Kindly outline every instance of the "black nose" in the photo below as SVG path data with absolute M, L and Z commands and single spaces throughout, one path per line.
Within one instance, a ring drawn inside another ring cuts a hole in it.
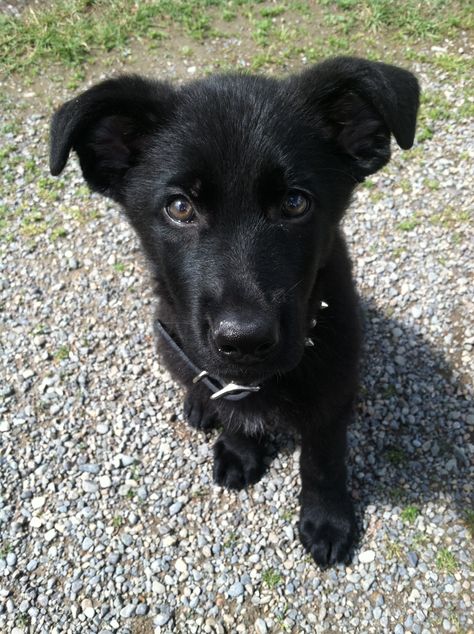
M 278 326 L 270 320 L 257 316 L 243 318 L 236 315 L 227 315 L 220 318 L 212 332 L 215 343 L 220 353 L 236 361 L 240 360 L 263 359 L 274 349 L 278 342 Z

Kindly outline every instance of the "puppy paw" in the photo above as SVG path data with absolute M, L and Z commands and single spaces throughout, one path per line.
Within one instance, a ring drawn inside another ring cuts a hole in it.
M 299 527 L 299 532 L 301 541 L 306 550 L 310 553 L 316 563 L 322 568 L 349 561 L 356 536 L 356 524 L 351 501 L 347 497 L 336 502 L 333 498 L 330 502 L 319 501 L 302 504 Z
M 264 448 L 261 441 L 238 435 L 231 435 L 224 432 L 214 444 L 214 480 L 219 485 L 231 489 L 240 490 L 258 481 L 262 476 L 265 470 L 264 455 Z
M 196 391 L 190 391 L 187 395 L 184 402 L 184 414 L 190 425 L 194 428 L 203 431 L 207 431 L 215 427 L 217 423 L 216 413 L 209 404 L 209 397 L 201 397 Z

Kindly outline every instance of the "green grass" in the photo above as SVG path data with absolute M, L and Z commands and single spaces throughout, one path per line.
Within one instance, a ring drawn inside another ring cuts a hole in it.
M 291 510 L 287 509 L 283 509 L 281 512 L 281 516 L 283 520 L 287 522 L 291 522 L 294 518 L 294 512 Z
M 262 580 L 265 585 L 271 590 L 278 586 L 282 582 L 282 578 L 279 572 L 273 569 L 266 569 L 262 574 Z
M 388 559 L 402 560 L 404 554 L 404 550 L 401 544 L 398 542 L 387 539 L 386 542 L 386 555 Z
M 401 221 L 397 226 L 397 228 L 403 231 L 409 232 L 416 228 L 420 223 L 420 220 L 416 218 L 411 218 Z
M 388 460 L 392 465 L 397 466 L 401 466 L 407 462 L 407 458 L 405 452 L 400 448 L 396 447 L 392 447 L 387 450 L 386 456 Z
M 468 56 L 450 52 L 430 56 L 415 47 L 420 42 L 441 42 L 447 37 L 454 38 L 459 31 L 473 29 L 472 9 L 469 2 L 444 0 L 403 0 L 397 3 L 390 0 L 288 0 L 284 3 L 255 0 L 104 0 L 52 0 L 39 6 L 29 6 L 17 17 L 5 14 L 0 15 L 0 75 L 10 75 L 21 72 L 24 78 L 54 73 L 72 90 L 85 80 L 84 68 L 95 60 L 104 60 L 113 53 L 113 60 L 134 42 L 139 41 L 149 49 L 160 48 L 164 53 L 180 51 L 173 49 L 174 42 L 182 34 L 199 42 L 210 36 L 216 37 L 232 35 L 233 24 L 239 19 L 239 38 L 244 32 L 255 48 L 250 65 L 254 69 L 285 66 L 287 61 L 299 61 L 304 54 L 310 63 L 328 55 L 355 51 L 372 58 L 380 56 L 382 42 L 393 44 L 388 49 L 409 58 L 425 61 L 454 74 L 472 75 L 472 61 Z M 69 76 L 64 77 L 60 67 L 69 68 Z M 465 105 L 466 114 L 470 111 L 470 104 Z
M 123 48 L 134 38 L 146 37 L 150 40 L 161 40 L 170 28 L 177 24 L 181 26 L 193 37 L 199 39 L 205 36 L 210 28 L 210 20 L 207 9 L 220 4 L 219 0 L 156 0 L 137 3 L 127 0 L 56 0 L 39 9 L 30 7 L 18 18 L 4 14 L 0 16 L 0 57 L 3 61 L 3 71 L 9 73 L 26 69 L 38 71 L 44 63 L 57 62 L 69 67 L 77 67 L 92 59 L 96 53 L 104 53 Z
M 436 560 L 436 565 L 438 570 L 452 574 L 458 570 L 459 564 L 457 560 L 451 552 L 446 548 L 441 548 L 438 553 Z
M 61 346 L 56 352 L 54 356 L 55 360 L 60 361 L 67 359 L 69 356 L 69 348 L 66 346 Z
M 440 226 L 449 229 L 451 229 L 462 224 L 467 223 L 474 218 L 473 214 L 468 210 L 467 210 L 449 205 L 444 208 L 442 212 L 433 214 L 429 216 L 429 222 L 435 226 Z
M 9 542 L 4 542 L 0 548 L 0 559 L 4 559 L 8 554 L 8 553 L 12 552 L 12 546 Z
M 20 614 L 15 617 L 15 623 L 17 627 L 21 629 L 28 628 L 28 627 L 30 623 L 30 617 L 28 614 L 22 613 L 24 614 Z
M 402 511 L 400 516 L 402 520 L 406 523 L 413 524 L 417 518 L 420 514 L 420 510 L 416 507 L 411 505 L 406 507 Z
M 224 548 L 228 548 L 231 549 L 237 542 L 237 535 L 235 532 L 231 532 L 223 544 Z
M 407 250 L 403 247 L 397 247 L 392 250 L 392 255 L 396 258 L 398 258 L 402 256 L 406 251 Z
M 426 546 L 429 544 L 430 540 L 428 536 L 422 533 L 418 533 L 414 536 L 413 541 L 413 545 L 417 548 L 421 548 Z
M 66 229 L 62 227 L 56 227 L 58 228 L 54 228 L 51 232 L 51 240 L 54 241 L 67 237 L 68 233 Z

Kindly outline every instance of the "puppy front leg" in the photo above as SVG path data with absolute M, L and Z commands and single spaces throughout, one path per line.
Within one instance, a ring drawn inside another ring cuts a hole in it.
M 184 414 L 189 424 L 194 428 L 203 431 L 208 431 L 215 427 L 218 423 L 217 414 L 210 398 L 210 393 L 208 388 L 199 384 L 189 386 L 184 402 Z
M 325 567 L 347 560 L 356 535 L 356 525 L 352 502 L 346 487 L 345 451 L 346 447 L 346 420 L 314 430 L 303 430 L 300 466 L 302 483 L 301 500 L 301 509 L 299 529 L 301 541 L 318 565 Z
M 217 484 L 227 488 L 240 490 L 260 480 L 265 470 L 265 438 L 261 436 L 257 437 L 248 436 L 242 433 L 232 433 L 225 430 L 219 437 L 214 446 L 214 479 Z

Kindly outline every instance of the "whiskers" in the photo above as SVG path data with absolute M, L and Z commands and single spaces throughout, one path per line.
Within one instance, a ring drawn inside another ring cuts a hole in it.
M 304 281 L 304 278 L 299 279 L 297 282 L 287 289 L 285 290 L 277 291 L 272 298 L 272 303 L 277 303 L 282 301 L 296 288 Z

